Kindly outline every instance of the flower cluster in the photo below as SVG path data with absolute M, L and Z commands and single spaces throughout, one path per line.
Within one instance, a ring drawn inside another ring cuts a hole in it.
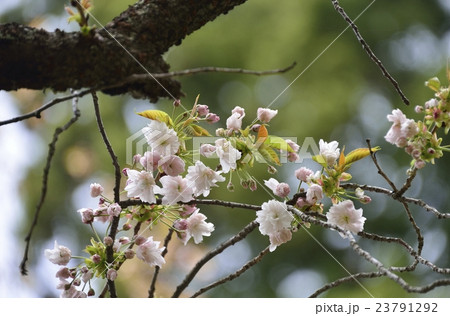
M 256 190 L 256 182 L 248 172 L 256 161 L 268 164 L 270 172 L 276 169 L 272 166 L 280 164 L 277 152 L 286 154 L 291 161 L 297 160 L 299 146 L 291 141 L 286 141 L 279 137 L 268 135 L 267 124 L 277 114 L 276 110 L 261 108 L 257 109 L 257 119 L 250 125 L 243 129 L 243 120 L 246 115 L 244 108 L 238 106 L 234 108 L 226 121 L 226 128 L 217 128 L 214 143 L 204 144 L 198 149 L 201 155 L 208 158 L 218 158 L 219 164 L 217 168 L 213 169 L 200 160 L 193 161 L 193 151 L 187 149 L 187 141 L 196 136 L 210 136 L 209 132 L 198 123 L 204 122 L 212 124 L 220 120 L 218 115 L 210 112 L 207 105 L 197 104 L 197 99 L 192 109 L 184 112 L 173 118 L 163 111 L 149 110 L 137 114 L 150 119 L 148 125 L 141 129 L 149 149 L 144 154 L 136 154 L 133 158 L 133 165 L 121 171 L 127 179 L 124 191 L 129 199 L 127 204 L 117 203 L 105 196 L 103 186 L 95 182 L 89 186 L 91 197 L 100 199 L 97 209 L 83 208 L 78 211 L 83 223 L 90 225 L 95 221 L 111 224 L 115 219 L 124 221 L 117 235 L 125 234 L 133 229 L 135 235 L 118 237 L 114 240 L 108 236 L 109 225 L 102 240 L 94 229 L 95 237 L 84 250 L 89 256 L 84 258 L 84 263 L 69 271 L 73 281 L 64 280 L 58 288 L 63 289 L 62 296 L 69 297 L 84 296 L 76 287 L 82 283 L 77 279 L 84 273 L 110 280 L 117 279 L 119 269 L 124 261 L 136 257 L 151 266 L 162 267 L 165 263 L 163 246 L 152 236 L 142 236 L 143 233 L 159 223 L 168 225 L 185 245 L 192 239 L 195 244 L 200 243 L 214 231 L 214 225 L 206 221 L 206 217 L 195 204 L 195 199 L 201 196 L 207 197 L 212 189 L 226 180 L 224 176 L 229 174 L 229 182 L 227 188 L 231 190 L 231 175 L 234 173 L 240 176 L 242 187 Z M 278 202 L 274 201 L 265 207 L 267 215 L 261 214 L 261 218 L 278 214 L 286 219 L 272 229 L 267 226 L 264 233 L 270 236 L 272 251 L 278 245 L 290 239 L 291 233 L 287 219 L 288 213 L 281 214 L 283 207 L 273 208 Z M 69 249 L 55 244 L 55 250 L 46 250 L 45 256 L 54 264 L 66 265 L 72 257 Z M 280 195 L 285 196 L 289 195 L 289 186 L 282 184 L 274 189 Z M 109 249 L 113 249 L 113 262 L 107 254 Z M 140 235 L 136 229 L 146 228 Z M 89 286 L 89 294 L 93 291 Z
M 346 191 L 340 186 L 340 182 L 349 180 L 351 176 L 347 171 L 352 163 L 365 157 L 371 153 L 368 149 L 360 148 L 353 151 L 346 155 L 340 151 L 338 141 L 328 143 L 320 139 L 319 144 L 320 154 L 312 158 L 322 166 L 322 170 L 316 172 L 304 166 L 295 171 L 295 175 L 299 182 L 298 189 L 291 199 L 288 197 L 291 191 L 289 185 L 273 178 L 263 181 L 275 196 L 285 199 L 284 203 L 272 200 L 262 205 L 262 210 L 257 212 L 257 217 L 256 221 L 260 224 L 259 229 L 262 234 L 270 237 L 270 251 L 275 250 L 277 246 L 290 240 L 293 232 L 302 223 L 301 219 L 290 213 L 288 204 L 303 212 L 312 212 L 323 213 L 324 208 L 322 200 L 325 196 L 330 197 L 333 203 L 326 215 L 328 223 L 356 234 L 363 230 L 365 219 L 362 215 L 362 209 L 355 209 L 353 202 L 347 198 L 356 199 L 363 203 L 367 203 L 371 201 L 370 197 L 366 196 L 363 190 L 359 188 L 352 193 Z M 307 189 L 303 188 L 302 184 L 306 184 Z M 346 236 L 341 233 L 342 238 Z M 372 150 L 377 151 L 378 147 Z
M 388 121 L 392 122 L 392 125 L 385 137 L 386 141 L 400 148 L 404 148 L 407 153 L 412 157 L 411 165 L 418 169 L 423 168 L 427 162 L 434 163 L 434 160 L 443 156 L 443 151 L 449 151 L 449 146 L 441 146 L 442 138 L 438 138 L 437 133 L 438 129 L 443 128 L 446 135 L 450 129 L 450 112 L 449 87 L 442 87 L 438 78 L 433 78 L 426 82 L 426 85 L 435 92 L 435 97 L 425 102 L 424 106 L 417 105 L 414 110 L 418 113 L 423 113 L 424 117 L 423 121 L 416 121 L 407 118 L 400 109 L 395 109 L 387 117 Z

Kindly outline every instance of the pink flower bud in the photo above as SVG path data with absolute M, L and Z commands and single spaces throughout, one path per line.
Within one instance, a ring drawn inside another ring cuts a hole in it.
M 128 223 L 124 223 L 126 224 L 123 224 L 122 229 L 125 231 L 127 231 L 131 229 L 132 227 L 132 225 Z
M 314 173 L 313 172 L 313 171 L 308 168 L 304 167 L 301 167 L 295 171 L 295 175 L 298 180 L 305 182 L 307 182 L 307 178 Z
M 97 183 L 94 183 L 90 185 L 90 196 L 94 198 L 99 196 L 103 193 L 104 189 L 101 185 Z
M 423 106 L 421 106 L 417 105 L 415 108 L 415 112 L 418 113 L 422 113 L 424 109 Z
M 103 240 L 104 244 L 107 246 L 112 246 L 114 242 L 114 240 L 109 236 L 105 236 Z
M 119 239 L 119 243 L 123 245 L 124 245 L 130 242 L 130 239 L 127 237 L 120 237 Z
M 251 191 L 256 191 L 257 189 L 257 184 L 255 180 L 250 180 L 250 182 L 249 186 Z
M 206 116 L 209 112 L 209 107 L 206 105 L 198 104 L 197 107 L 197 113 L 201 116 Z
M 299 155 L 297 153 L 289 152 L 288 153 L 288 161 L 292 162 L 296 162 L 299 158 Z
M 177 176 L 183 172 L 185 171 L 185 164 L 183 160 L 179 157 L 175 155 L 171 155 L 163 158 L 159 160 L 158 165 L 158 166 L 162 168 L 165 173 L 170 176 Z
M 298 152 L 300 148 L 300 146 L 293 141 L 289 139 L 287 139 L 286 142 L 291 148 L 294 152 Z
M 416 160 L 414 164 L 415 168 L 419 169 L 423 169 L 421 168 L 425 167 L 426 163 L 422 160 Z
M 264 123 L 268 123 L 278 112 L 278 110 L 272 110 L 268 108 L 258 108 L 257 113 L 257 119 Z
M 258 132 L 260 127 L 262 126 L 259 124 L 254 124 L 251 128 L 253 132 Z
M 155 171 L 157 170 L 159 162 L 161 158 L 161 155 L 157 152 L 153 152 L 147 151 L 139 161 L 143 168 L 150 172 Z
M 197 208 L 195 204 L 185 204 L 185 206 L 184 204 L 181 212 L 180 210 L 180 216 L 185 217 L 189 216 L 197 210 Z
M 122 170 L 122 174 L 126 177 L 128 177 L 128 173 L 127 175 L 129 168 L 125 168 L 123 169 Z
M 69 269 L 66 267 L 62 267 L 64 268 L 59 269 L 56 274 L 55 276 L 60 279 L 66 279 L 70 277 L 71 275 Z
M 108 206 L 107 211 L 108 215 L 112 216 L 117 217 L 121 214 L 120 213 L 122 210 L 119 204 L 115 203 L 112 204 Z
M 220 119 L 220 117 L 216 114 L 212 113 L 208 113 L 206 116 L 206 121 L 211 124 L 218 122 Z
M 89 224 L 93 222 L 94 220 L 94 213 L 92 209 L 88 208 L 84 208 L 80 209 L 76 212 L 80 213 L 82 221 L 85 224 Z
M 183 219 L 179 220 L 177 220 L 173 225 L 175 229 L 179 231 L 183 231 L 187 229 L 188 228 L 188 224 L 187 220 Z
M 135 255 L 135 251 L 131 249 L 128 249 L 124 251 L 125 258 L 128 259 L 133 259 Z
M 95 255 L 91 256 L 91 260 L 96 264 L 99 264 L 101 261 L 101 256 L 97 254 L 93 254 Z
M 202 144 L 200 147 L 200 154 L 208 158 L 212 156 L 215 152 L 217 147 L 210 144 Z
M 284 198 L 288 196 L 290 192 L 290 188 L 288 184 L 286 183 L 280 183 L 276 186 L 275 193 L 276 195 L 280 197 Z
M 138 246 L 146 242 L 147 240 L 148 239 L 143 236 L 138 236 L 135 241 L 135 244 Z
M 114 269 L 109 269 L 107 272 L 107 279 L 113 281 L 116 279 L 118 274 L 116 270 Z
M 236 113 L 243 117 L 245 116 L 245 109 L 239 106 L 237 106 L 232 110 L 232 114 Z

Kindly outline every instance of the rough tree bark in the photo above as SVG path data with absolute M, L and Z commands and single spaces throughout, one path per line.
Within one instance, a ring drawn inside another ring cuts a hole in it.
M 161 57 L 172 45 L 179 45 L 186 36 L 222 14 L 245 2 L 247 0 L 141 0 L 131 6 L 106 25 L 104 29 L 99 28 L 90 35 L 84 36 L 78 32 L 69 33 L 59 30 L 51 32 L 14 23 L 0 24 L 0 89 L 9 91 L 21 88 L 40 89 L 50 88 L 55 91 L 64 91 L 70 88 L 74 89 L 111 86 L 133 74 L 142 74 L 146 72 L 120 45 L 124 47 L 151 73 L 168 72 L 169 66 Z M 147 98 L 155 102 L 159 97 L 168 97 L 168 93 L 154 80 L 130 84 L 102 91 L 112 95 L 130 92 L 133 96 Z M 167 78 L 158 80 L 176 98 L 183 95 L 178 81 Z

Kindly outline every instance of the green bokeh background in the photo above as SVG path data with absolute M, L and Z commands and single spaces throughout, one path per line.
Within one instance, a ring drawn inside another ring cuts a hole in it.
M 236 105 L 246 108 L 245 125 L 255 117 L 257 108 L 269 106 L 280 111 L 270 125 L 269 134 L 297 138 L 300 146 L 305 138 L 336 140 L 350 150 L 364 146 L 367 138 L 383 148 L 378 157 L 386 173 L 400 186 L 405 181 L 409 160 L 404 152 L 385 142 L 383 138 L 390 125 L 384 117 L 399 106 L 409 117 L 420 119 L 414 112 L 414 105 L 423 103 L 432 97 L 432 92 L 422 84 L 430 77 L 439 76 L 444 83 L 447 58 L 450 51 L 450 7 L 447 1 L 377 0 L 356 22 L 366 41 L 396 79 L 412 104 L 406 107 L 387 80 L 363 50 L 351 30 L 335 10 L 329 0 L 272 1 L 252 0 L 238 7 L 187 37 L 180 46 L 171 48 L 165 55 L 173 71 L 204 66 L 233 67 L 260 70 L 283 68 L 296 61 L 298 66 L 284 74 L 261 77 L 246 75 L 211 73 L 179 78 L 186 96 L 181 103 L 190 107 L 199 93 L 201 102 L 221 116 L 221 125 Z M 69 242 L 73 253 L 80 254 L 91 233 L 80 221 L 76 209 L 93 203 L 88 190 L 90 182 L 101 182 L 112 196 L 113 170 L 106 150 L 97 131 L 91 99 L 86 96 L 79 103 L 82 119 L 59 139 L 50 177 L 48 195 L 34 235 L 30 257 L 30 278 L 38 280 L 30 285 L 38 297 L 55 296 L 58 292 L 41 285 L 45 277 L 34 274 L 45 248 L 58 236 Z M 264 258 L 262 262 L 239 278 L 207 293 L 210 297 L 260 297 L 307 296 L 324 284 L 348 274 L 332 257 L 331 253 L 349 272 L 374 271 L 373 267 L 355 254 L 337 234 L 312 226 L 308 232 L 327 248 L 328 253 L 305 231 L 295 233 L 292 240 Z M 168 296 L 198 256 L 231 236 L 256 217 L 252 211 L 204 206 L 201 210 L 216 227 L 215 233 L 200 246 L 183 251 L 179 241 L 173 241 L 174 246 L 182 255 L 171 254 L 174 261 L 161 270 L 159 295 Z M 156 104 L 126 96 L 112 97 L 99 94 L 104 124 L 121 166 L 125 167 L 125 140 L 147 123 L 134 113 L 152 107 L 172 113 L 172 100 L 161 100 Z M 21 240 L 28 229 L 40 191 L 40 182 L 46 149 L 54 128 L 70 118 L 72 105 L 68 102 L 47 111 L 42 119 L 21 123 L 42 139 L 42 150 L 39 161 L 31 168 L 21 186 L 27 221 L 20 223 L 16 237 Z M 400 204 L 370 193 L 374 202 L 364 206 L 365 231 L 403 238 L 417 248 L 416 236 Z M 408 195 L 423 199 L 443 212 L 449 209 L 449 158 L 445 157 L 420 171 Z M 226 251 L 221 259 L 215 259 L 187 292 L 191 292 L 237 269 L 268 245 L 268 239 L 255 231 L 243 244 Z M 366 290 L 353 281 L 325 293 L 321 297 L 369 297 L 368 290 L 374 297 L 448 297 L 448 288 L 438 288 L 424 295 L 405 293 L 396 283 L 384 278 L 360 281 Z M 416 207 L 410 208 L 425 237 L 425 254 L 429 254 L 438 266 L 449 267 L 450 257 L 448 250 L 449 224 Z M 47 0 L 38 5 L 29 3 L 0 16 L 0 22 L 36 23 L 42 26 L 59 23 L 69 31 L 77 28 L 60 22 L 65 17 L 64 2 Z M 153 270 L 128 262 L 124 273 L 117 280 L 121 297 L 145 296 Z M 386 265 L 407 265 L 411 260 L 399 246 L 360 240 L 361 245 Z M 211 198 L 259 204 L 271 198 L 261 189 L 252 193 L 240 188 L 237 181 L 233 194 L 222 185 L 211 194 Z M 96 0 L 92 13 L 103 25 L 134 1 Z M 352 181 L 387 187 L 370 161 L 366 159 L 354 165 Z M 55 96 L 50 93 L 20 91 L 13 94 L 21 111 L 27 112 Z M 422 285 L 441 277 L 425 268 L 419 268 L 414 272 L 400 275 L 414 285 Z M 352 19 L 358 16 L 372 1 L 344 1 L 340 2 Z M 275 177 L 296 186 L 293 172 L 300 164 L 285 164 Z M 262 180 L 270 177 L 262 166 L 257 166 L 254 175 Z M 155 239 L 163 240 L 165 232 L 155 230 Z M 319 170 L 309 159 L 302 164 Z M 53 278 L 53 270 L 48 272 L 48 280 Z

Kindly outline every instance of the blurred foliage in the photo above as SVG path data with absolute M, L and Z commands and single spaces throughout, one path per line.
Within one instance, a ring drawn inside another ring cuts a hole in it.
M 282 68 L 296 61 L 298 66 L 286 74 L 263 77 L 213 73 L 180 78 L 186 96 L 181 102 L 187 107 L 192 105 L 196 96 L 200 94 L 199 103 L 209 105 L 210 109 L 221 116 L 223 124 L 235 105 L 246 108 L 248 121 L 254 118 L 258 107 L 271 105 L 280 112 L 270 125 L 268 133 L 289 137 L 297 137 L 300 146 L 304 137 L 338 141 L 349 150 L 365 146 L 365 138 L 371 138 L 373 146 L 380 145 L 379 161 L 387 173 L 400 185 L 404 182 L 409 157 L 401 150 L 386 143 L 382 137 L 390 127 L 385 116 L 398 106 L 410 117 L 415 118 L 413 108 L 415 104 L 422 104 L 433 96 L 422 83 L 433 75 L 445 79 L 446 59 L 450 51 L 450 11 L 445 11 L 440 1 L 378 0 L 355 22 L 367 42 L 397 80 L 413 105 L 405 107 L 392 87 L 363 50 L 350 29 L 339 35 L 347 26 L 329 1 L 308 0 L 275 2 L 269 0 L 249 1 L 203 27 L 165 54 L 173 71 L 203 66 L 238 67 L 255 70 Z M 90 231 L 82 224 L 75 209 L 96 203 L 89 196 L 88 185 L 92 182 L 101 182 L 112 196 L 112 165 L 95 123 L 92 101 L 87 95 L 79 103 L 83 118 L 60 138 L 50 174 L 48 193 L 32 242 L 31 265 L 43 254 L 43 243 L 61 237 L 75 253 L 79 253 L 89 239 Z M 316 237 L 351 273 L 374 270 L 339 240 L 337 234 L 313 226 L 307 234 L 302 230 L 293 235 L 293 240 L 265 257 L 261 263 L 235 280 L 208 292 L 212 297 L 253 297 L 306 296 L 325 283 L 347 275 L 340 265 L 310 237 Z M 216 232 L 200 247 L 189 246 L 189 251 L 183 251 L 178 240 L 169 245 L 169 258 L 176 261 L 161 270 L 159 296 L 169 295 L 202 252 L 231 236 L 255 218 L 254 212 L 206 206 L 201 209 L 215 225 Z M 151 108 L 172 112 L 172 100 L 161 100 L 156 105 L 124 96 L 111 98 L 100 94 L 100 104 L 106 130 L 121 164 L 125 167 L 125 139 L 145 125 L 147 121 L 133 113 Z M 364 215 L 367 219 L 365 230 L 391 236 L 400 236 L 416 247 L 415 235 L 400 204 L 372 194 L 374 202 L 364 207 Z M 222 259 L 215 259 L 205 267 L 206 273 L 186 291 L 191 292 L 238 268 L 268 245 L 268 239 L 255 232 L 245 242 L 225 252 Z M 444 157 L 434 166 L 430 165 L 421 171 L 408 195 L 421 198 L 443 211 L 448 211 L 448 191 L 449 157 Z M 0 21 L 65 26 L 64 1 L 22 1 L 22 5 L 0 16 Z M 39 195 L 46 150 L 45 146 L 38 162 L 31 170 L 21 188 L 29 222 L 23 223 L 16 236 L 21 240 L 30 224 Z M 47 143 L 51 140 L 53 127 L 61 125 L 71 117 L 71 102 L 66 102 L 45 112 L 41 120 L 31 119 L 25 124 Z M 412 211 L 425 236 L 425 247 L 439 243 L 446 250 L 450 231 L 448 222 L 443 223 L 421 209 L 412 207 Z M 129 267 L 124 266 L 126 279 L 119 278 L 119 296 L 145 296 L 153 270 L 129 263 Z M 261 188 L 255 193 L 243 190 L 236 180 L 234 193 L 228 192 L 224 184 L 211 194 L 211 198 L 258 204 L 267 200 L 268 196 Z M 391 281 L 384 279 L 360 281 L 376 297 L 413 297 Z M 407 264 L 406 256 L 398 247 L 361 241 L 376 256 L 388 264 Z M 92 13 L 102 23 L 106 23 L 134 1 L 96 0 Z M 368 158 L 352 167 L 355 182 L 386 186 Z M 20 91 L 14 93 L 20 111 L 27 112 L 53 97 L 51 93 Z M 354 281 L 327 292 L 325 297 L 368 297 L 367 293 Z M 342 0 L 341 4 L 352 18 L 358 16 L 370 2 Z M 403 276 L 417 286 L 433 279 L 433 275 L 422 271 Z M 289 164 L 282 167 L 277 177 L 295 183 L 292 174 L 299 165 Z M 430 248 L 424 253 L 433 255 L 437 264 L 448 267 L 450 260 L 448 252 L 444 251 L 437 255 Z M 270 177 L 262 167 L 256 166 L 257 177 L 262 180 Z M 447 296 L 445 289 L 436 289 L 425 296 Z M 36 287 L 37 296 L 59 295 Z M 162 231 L 154 239 L 162 241 L 166 232 Z

